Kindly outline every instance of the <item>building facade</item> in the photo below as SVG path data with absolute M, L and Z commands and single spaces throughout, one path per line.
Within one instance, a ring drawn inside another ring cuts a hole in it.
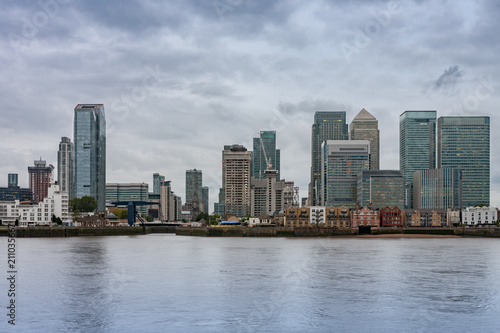
M 66 137 L 62 137 L 59 144 L 58 157 L 58 184 L 62 191 L 68 192 L 69 197 L 71 200 L 74 196 L 74 146 L 70 139 Z
M 275 212 L 284 210 L 285 206 L 285 194 L 286 184 L 285 180 L 278 180 L 278 174 L 277 170 L 265 170 L 266 179 L 261 179 L 251 178 L 251 209 L 250 216 L 255 217 L 262 215 L 273 215 Z
M 404 209 L 403 214 L 403 225 L 409 227 L 440 227 L 447 226 L 448 221 L 447 214 L 447 210 L 443 209 Z
M 194 220 L 198 214 L 202 211 L 203 198 L 202 189 L 202 170 L 192 169 L 190 170 L 186 170 L 185 177 L 185 189 L 186 193 L 185 200 L 185 206 L 188 207 L 192 215 L 191 220 L 195 221 Z
M 311 181 L 309 185 L 309 205 L 319 205 L 322 201 L 320 188 L 321 186 L 321 172 L 322 164 L 321 159 L 323 142 L 330 140 L 348 140 L 348 126 L 346 122 L 346 111 L 316 111 L 314 118 L 314 122 L 312 126 L 311 153 Z
M 436 111 L 405 111 L 400 116 L 399 122 L 400 130 L 400 149 L 399 153 L 400 163 L 400 169 L 403 173 L 405 184 L 405 208 L 413 208 L 412 198 L 413 174 L 416 170 L 427 169 L 434 169 L 436 166 Z
M 454 168 L 462 171 L 462 202 L 464 207 L 479 205 L 490 206 L 490 118 L 477 116 L 463 116 L 461 117 L 441 117 L 438 119 L 437 132 L 438 139 L 437 158 L 438 168 Z
M 207 214 L 209 214 L 209 189 L 207 186 L 203 186 L 202 189 L 202 196 L 201 207 L 201 211 Z
M 291 206 L 284 210 L 284 226 L 289 227 L 332 227 L 342 229 L 351 229 L 349 209 L 344 206 L 338 207 L 328 206 L 324 207 L 320 206 L 306 207 L 305 206 L 299 207 L 295 207 Z
M 240 145 L 224 146 L 222 169 L 222 178 L 224 193 L 224 216 L 232 215 L 241 218 L 250 216 L 251 196 L 251 153 L 244 147 Z
M 380 226 L 383 227 L 399 227 L 403 226 L 402 210 L 398 207 L 397 206 L 391 207 L 387 206 L 380 209 Z
M 351 227 L 356 228 L 362 226 L 380 227 L 380 211 L 367 206 L 362 207 L 357 205 L 356 208 L 351 210 L 350 213 Z
M 370 141 L 370 161 L 369 170 L 380 170 L 380 135 L 378 125 L 378 120 L 363 108 L 353 120 L 350 125 L 349 132 L 350 130 L 350 140 L 366 140 Z
M 166 177 L 158 173 L 154 173 L 153 176 L 153 193 L 158 195 L 160 194 L 161 186 L 162 182 L 164 182 Z
M 107 183 L 106 186 L 106 202 L 111 203 L 111 202 L 126 201 L 149 201 L 149 192 L 148 194 L 149 186 L 147 183 Z M 137 206 L 136 208 L 137 212 L 143 215 L 147 215 L 148 213 L 149 206 Z
M 460 208 L 460 201 L 462 181 L 462 174 L 460 170 L 452 168 L 445 168 L 441 169 L 435 169 L 419 170 L 414 172 L 413 181 L 413 205 L 415 209 L 437 209 Z
M 498 220 L 498 210 L 493 207 L 467 207 L 462 210 L 462 223 L 467 226 L 490 225 L 495 224 Z
M 33 200 L 33 191 L 29 188 L 20 188 L 18 185 L 18 174 L 8 174 L 8 187 L 0 187 L 0 201 L 13 201 L 17 200 L 21 202 L 27 201 L 32 202 Z
M 252 165 L 251 164 L 252 172 L 252 176 L 256 179 L 265 179 L 266 177 L 265 170 L 277 170 L 277 179 L 280 180 L 280 149 L 276 149 L 276 131 L 261 131 L 258 137 L 253 139 Z
M 33 193 L 33 203 L 37 203 L 42 201 L 48 194 L 48 189 L 53 181 L 53 175 L 52 173 L 54 169 L 53 165 L 46 166 L 46 161 L 40 159 L 34 161 L 35 166 L 28 167 L 29 179 L 29 187 Z
M 370 142 L 366 140 L 327 140 L 322 145 L 321 183 L 320 188 L 322 205 L 329 206 L 346 206 L 350 208 L 354 208 L 357 200 L 357 176 L 360 171 L 369 169 L 370 146 Z
M 357 175 L 357 202 L 362 206 L 367 206 L 372 204 L 375 209 L 380 209 L 387 206 L 393 207 L 395 206 L 404 207 L 404 179 L 401 171 L 395 170 L 362 170 Z
M 78 104 L 74 110 L 74 191 L 76 199 L 85 196 L 91 196 L 95 198 L 97 202 L 97 210 L 101 211 L 105 210 L 106 196 L 106 124 L 105 113 L 103 104 Z

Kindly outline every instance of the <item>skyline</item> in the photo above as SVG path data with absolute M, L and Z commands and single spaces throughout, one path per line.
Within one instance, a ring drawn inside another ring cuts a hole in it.
M 0 175 L 0 186 L 7 186 L 7 173 L 19 173 L 19 186 L 28 187 L 27 167 L 40 158 L 57 166 L 57 149 L 62 136 L 73 138 L 73 108 L 80 103 L 104 103 L 107 115 L 107 183 L 148 183 L 153 192 L 153 173 L 159 173 L 172 182 L 172 189 L 178 196 L 185 193 L 185 171 L 194 168 L 203 171 L 204 184 L 210 188 L 210 212 L 222 186 L 221 155 L 224 145 L 241 144 L 249 149 L 261 130 L 277 131 L 276 148 L 281 150 L 281 179 L 293 181 L 300 189 L 300 197 L 306 197 L 310 179 L 311 129 L 315 112 L 321 110 L 346 111 L 348 125 L 363 107 L 378 120 L 380 132 L 380 170 L 399 170 L 399 115 L 408 110 L 437 110 L 437 116 L 491 116 L 491 206 L 500 206 L 499 150 L 493 143 L 500 142 L 499 121 L 493 111 L 500 102 L 498 91 L 500 68 L 496 63 L 500 37 L 496 36 L 500 7 L 494 2 L 473 3 L 401 2 L 397 9 L 387 1 L 326 4 L 316 0 L 307 3 L 240 1 L 222 10 L 211 3 L 179 2 L 164 4 L 153 2 L 102 2 L 58 1 L 50 13 L 37 3 L 20 1 L 7 4 L 3 10 L 1 48 L 2 89 L 0 97 L 3 103 L 0 142 Z

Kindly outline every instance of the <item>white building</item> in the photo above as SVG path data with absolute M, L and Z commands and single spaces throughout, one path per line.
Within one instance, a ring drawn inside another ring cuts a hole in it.
M 493 224 L 497 222 L 498 218 L 498 212 L 496 208 L 492 207 L 468 207 L 462 210 L 462 222 L 464 225 L 473 226 L 487 224 Z
M 52 216 L 54 215 L 62 219 L 62 223 L 71 222 L 71 217 L 69 213 L 69 197 L 68 192 L 59 191 L 59 186 L 52 184 L 48 189 L 48 196 L 36 205 L 30 205 L 20 204 L 20 200 L 10 201 L 4 201 L 0 202 L 0 219 L 4 225 L 8 223 L 15 223 L 16 219 L 19 221 L 19 226 L 50 225 L 52 222 Z

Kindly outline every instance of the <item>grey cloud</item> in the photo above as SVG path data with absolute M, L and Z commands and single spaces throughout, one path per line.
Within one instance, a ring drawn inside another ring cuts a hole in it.
M 454 65 L 456 66 L 451 66 L 447 69 L 444 72 L 439 78 L 435 81 L 433 86 L 435 90 L 450 88 L 452 88 L 456 85 L 459 80 L 465 73 L 464 71 L 460 69 L 458 65 Z

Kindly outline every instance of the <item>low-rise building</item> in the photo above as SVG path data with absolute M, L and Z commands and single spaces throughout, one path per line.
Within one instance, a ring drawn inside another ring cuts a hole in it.
M 351 228 L 356 228 L 360 226 L 365 226 L 380 227 L 380 211 L 373 209 L 372 205 L 360 208 L 360 206 L 356 204 L 356 208 L 350 211 Z
M 496 223 L 498 219 L 498 210 L 493 207 L 468 207 L 462 210 L 462 223 L 467 226 L 490 225 L 492 225 Z
M 346 229 L 351 228 L 349 210 L 345 205 L 340 207 L 326 206 L 327 207 L 322 206 L 306 207 L 305 206 L 298 208 L 290 207 L 284 211 L 284 225 L 287 227 L 311 227 L 315 226 L 328 227 L 334 227 Z
M 440 227 L 447 226 L 447 210 L 443 209 L 433 209 L 435 210 L 427 209 L 405 209 L 403 215 L 403 225 L 410 227 Z
M 388 206 L 384 207 L 380 210 L 380 226 L 383 227 L 399 227 L 403 226 L 403 223 L 402 212 L 400 208 L 396 206 L 392 208 Z

